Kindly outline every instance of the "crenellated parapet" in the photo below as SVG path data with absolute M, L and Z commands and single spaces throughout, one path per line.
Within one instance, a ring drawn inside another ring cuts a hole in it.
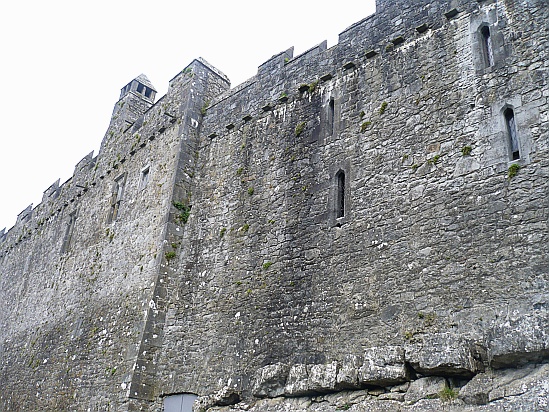
M 488 24 L 497 24 L 494 0 L 471 1 L 463 0 L 451 0 L 435 2 L 424 0 L 398 2 L 379 0 L 377 4 L 377 13 L 357 22 L 340 33 L 338 44 L 328 49 L 325 41 L 294 57 L 292 48 L 277 54 L 259 66 L 257 75 L 233 89 L 225 91 L 220 89 L 204 101 L 204 108 L 217 119 L 226 117 L 228 113 L 224 107 L 216 109 L 217 104 L 228 99 L 237 100 L 241 106 L 239 112 L 231 111 L 230 117 L 207 128 L 206 134 L 219 136 L 248 121 L 248 117 L 258 116 L 277 107 L 301 93 L 298 87 L 315 83 L 321 86 L 330 79 L 353 74 L 358 66 L 365 65 L 373 70 L 379 65 L 399 58 L 400 50 L 405 50 L 440 31 L 451 30 L 460 16 L 479 15 L 474 20 L 475 27 L 479 27 L 484 20 Z M 59 196 L 68 200 L 55 202 L 62 205 L 71 203 L 89 188 L 97 178 L 102 179 L 172 125 L 178 121 L 182 108 L 178 102 L 178 90 L 193 78 L 193 64 L 202 65 L 230 85 L 225 75 L 205 61 L 199 59 L 184 69 L 170 81 L 168 93 L 154 104 L 156 89 L 144 75 L 140 75 L 121 89 L 120 99 L 115 105 L 111 121 L 98 156 L 93 158 L 91 153 L 75 166 L 75 174 L 63 185 L 45 190 L 43 199 L 50 203 Z M 4 241 L 10 238 L 10 233 L 20 229 L 16 239 L 25 238 L 22 227 L 37 215 L 56 214 L 63 208 L 57 206 L 47 212 L 37 212 L 44 208 L 39 205 L 32 209 L 26 208 L 20 215 L 14 227 L 4 235 Z M 509 51 L 501 38 L 502 33 L 494 31 L 495 66 L 501 65 Z M 483 65 L 477 53 L 477 66 Z M 386 89 L 389 93 L 392 88 L 389 82 Z M 259 91 L 268 89 L 268 95 Z M 473 36 L 478 48 L 478 40 Z
M 302 84 L 322 83 L 337 75 L 351 74 L 357 65 L 374 66 L 383 62 L 398 59 L 399 51 L 412 47 L 423 38 L 432 36 L 438 31 L 452 29 L 453 21 L 465 16 L 476 16 L 473 21 L 476 28 L 483 23 L 497 25 L 495 0 L 449 0 L 434 2 L 426 0 L 404 1 L 377 0 L 377 13 L 357 22 L 340 33 L 338 44 L 328 49 L 324 42 L 294 57 L 292 48 L 277 54 L 259 66 L 257 75 L 233 89 L 225 91 L 220 89 L 218 94 L 213 93 L 204 106 L 212 114 L 226 116 L 225 107 L 218 112 L 214 109 L 217 103 L 229 99 L 237 99 L 242 106 L 239 113 L 232 112 L 232 118 L 219 123 L 206 133 L 213 135 L 221 135 L 229 130 L 225 126 L 243 124 L 245 118 L 268 111 L 291 97 Z M 94 158 L 89 154 L 76 165 L 73 177 L 68 182 L 54 189 L 50 188 L 44 192 L 43 200 L 50 202 L 62 193 L 71 192 L 68 202 L 96 178 L 104 178 L 107 173 L 168 128 L 177 121 L 182 108 L 178 106 L 177 89 L 192 78 L 192 63 L 171 80 L 168 93 L 154 104 L 156 89 L 144 75 L 140 75 L 121 89 L 120 99 L 115 105 L 111 121 L 98 156 Z M 495 67 L 502 64 L 509 52 L 500 32 L 495 31 L 493 37 L 496 60 Z M 13 229 L 22 226 L 36 215 L 37 210 L 26 208 L 20 215 Z M 195 61 L 203 65 L 230 84 L 225 75 L 201 59 Z M 265 84 L 269 84 L 268 95 L 263 95 L 260 101 L 254 101 L 259 88 L 265 90 Z M 477 67 L 482 66 L 481 58 L 476 54 Z M 475 47 L 481 47 L 472 33 Z M 4 241 L 9 238 L 10 229 L 4 236 Z M 54 213 L 61 208 L 55 206 Z
M 94 190 L 103 181 L 117 175 L 117 170 L 140 151 L 146 151 L 151 143 L 170 128 L 180 127 L 183 120 L 196 129 L 201 116 L 200 110 L 191 117 L 182 119 L 187 107 L 182 103 L 187 99 L 200 98 L 199 107 L 206 107 L 209 101 L 224 90 L 223 88 L 212 88 L 205 97 L 192 96 L 188 95 L 189 86 L 198 72 L 205 71 L 218 78 L 228 87 L 230 83 L 225 75 L 202 59 L 196 59 L 171 80 L 167 94 L 154 104 L 155 88 L 144 75 L 140 75 L 121 90 L 121 98 L 115 105 L 110 125 L 102 143 L 99 154 L 94 157 L 92 151 L 75 165 L 73 176 L 61 185 L 58 180 L 44 191 L 42 202 L 34 207 L 30 205 L 19 214 L 15 225 L 0 237 L 0 257 L 28 238 L 50 220 L 63 215 L 65 210 L 74 209 L 80 198 L 90 190 Z

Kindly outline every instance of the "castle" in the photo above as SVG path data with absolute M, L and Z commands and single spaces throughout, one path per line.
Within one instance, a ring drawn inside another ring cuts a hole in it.
M 324 42 L 296 57 L 289 48 L 259 66 L 257 75 L 232 90 L 225 74 L 197 58 L 171 80 L 167 94 L 156 101 L 156 90 L 143 74 L 123 87 L 97 157 L 90 153 L 77 164 L 71 180 L 49 186 L 40 205 L 22 210 L 13 229 L 0 232 L 0 411 L 298 411 L 453 411 L 549 410 L 549 26 L 549 5 L 546 0 L 378 0 L 376 13 L 341 32 L 338 44 L 328 49 Z

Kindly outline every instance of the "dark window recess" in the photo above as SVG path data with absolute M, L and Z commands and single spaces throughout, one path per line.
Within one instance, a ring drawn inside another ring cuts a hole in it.
M 145 96 L 148 98 L 150 98 L 152 93 L 152 89 L 151 89 L 147 87 L 145 89 Z
M 427 31 L 429 28 L 428 24 L 426 23 L 425 23 L 421 25 L 416 27 L 416 31 L 419 33 L 423 33 Z
M 140 187 L 141 189 L 145 188 L 148 183 L 149 179 L 149 175 L 150 175 L 149 171 L 149 167 L 146 168 L 141 171 L 141 178 Z
M 336 210 L 336 218 L 341 218 L 345 216 L 345 174 L 343 171 L 339 171 L 336 176 L 337 184 Z
M 137 92 L 142 94 L 144 89 L 144 84 L 143 86 L 140 82 L 137 87 Z
M 484 25 L 481 29 L 482 45 L 482 50 L 486 68 L 494 65 L 493 49 L 491 36 L 489 27 Z
M 335 107 L 335 103 L 333 98 L 331 98 L 329 102 L 327 117 L 328 125 L 328 131 L 329 135 L 333 135 L 334 131 L 334 125 Z
M 511 160 L 515 160 L 520 159 L 519 141 L 518 138 L 515 118 L 514 111 L 510 108 L 505 110 L 504 114 L 507 131 L 508 138 L 510 147 L 510 156 Z
M 326 74 L 320 77 L 320 80 L 324 82 L 327 81 L 331 80 L 333 77 L 333 75 L 329 73 Z
M 450 19 L 456 16 L 460 12 L 455 8 L 454 8 L 444 13 L 444 14 L 447 19 Z
M 123 175 L 116 179 L 113 185 L 113 191 L 111 203 L 111 210 L 109 219 L 109 223 L 115 221 L 117 218 L 122 200 L 124 189 L 125 176 Z
M 346 63 L 345 63 L 343 67 L 346 70 L 350 70 L 355 68 L 356 66 L 354 62 L 350 61 Z
M 405 39 L 403 38 L 405 37 L 399 36 L 392 40 L 391 39 L 391 43 L 395 46 L 397 46 L 403 43 L 404 43 Z
M 72 212 L 74 213 L 69 214 L 69 220 L 66 232 L 63 241 L 62 249 L 61 252 L 64 253 L 68 251 L 70 246 L 72 236 L 74 228 L 76 217 L 76 212 Z

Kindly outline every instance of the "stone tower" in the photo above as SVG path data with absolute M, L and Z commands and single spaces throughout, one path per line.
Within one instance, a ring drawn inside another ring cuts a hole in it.
M 133 126 L 140 127 L 134 123 L 142 117 L 144 113 L 152 107 L 155 101 L 156 91 L 153 85 L 145 75 L 141 74 L 121 89 L 119 101 L 115 104 L 110 124 L 107 131 L 106 136 L 120 135 Z M 103 143 L 104 144 L 110 139 L 105 139 Z

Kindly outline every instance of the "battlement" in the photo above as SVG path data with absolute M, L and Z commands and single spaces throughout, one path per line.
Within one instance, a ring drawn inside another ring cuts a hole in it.
M 334 71 L 333 60 L 338 58 L 345 65 L 357 59 L 372 58 L 391 58 L 394 44 L 400 47 L 435 29 L 440 29 L 449 20 L 459 17 L 459 13 L 470 13 L 478 9 L 478 4 L 492 5 L 495 0 L 482 0 L 478 1 L 458 0 L 433 2 L 425 0 L 395 2 L 387 0 L 377 0 L 375 13 L 355 23 L 340 33 L 338 44 L 328 49 L 326 40 L 293 58 L 293 47 L 274 56 L 259 66 L 257 75 L 238 86 L 212 98 L 209 107 L 213 107 L 219 102 L 237 95 L 257 82 L 274 85 L 286 83 L 284 87 L 274 87 L 269 89 L 270 96 L 262 103 L 265 107 L 269 105 L 273 107 L 281 93 L 287 93 L 283 88 L 291 89 L 299 85 L 300 79 L 295 79 L 293 84 L 289 85 L 286 79 L 291 77 L 296 70 L 301 71 L 305 67 L 314 67 L 310 72 L 301 76 L 304 83 L 317 79 Z M 151 104 L 155 101 L 156 89 L 143 73 L 120 90 L 120 100 L 130 92 Z M 141 115 L 137 114 L 121 121 L 116 132 L 125 136 L 131 136 L 128 132 L 137 133 L 141 128 L 147 112 L 157 106 L 159 101 L 153 106 L 147 105 L 138 110 Z M 81 173 L 81 168 L 87 165 L 94 168 L 97 158 L 91 159 L 91 153 L 75 165 L 75 172 L 71 180 Z M 227 76 L 204 60 L 200 58 L 195 60 L 206 67 L 230 85 L 230 81 Z M 190 69 L 192 63 L 170 81 L 168 95 L 172 92 L 172 85 L 185 71 Z M 32 204 L 20 213 L 27 219 L 33 214 Z M 8 238 L 7 234 L 22 226 L 22 219 L 18 218 L 13 228 L 6 233 L 4 240 Z M 124 105 L 119 101 L 115 106 L 113 117 L 117 116 L 117 108 Z M 112 131 L 112 123 L 105 136 L 104 143 Z M 142 143 L 132 142 L 132 146 Z M 169 117 L 170 113 L 164 114 Z
M 59 186 L 59 179 L 44 191 L 42 202 L 33 208 L 32 203 L 20 213 L 14 226 L 7 231 L 3 230 L 0 240 L 0 258 L 20 243 L 40 231 L 42 226 L 57 216 L 62 217 L 64 210 L 78 204 L 79 199 L 110 175 L 114 175 L 119 167 L 172 127 L 180 120 L 181 113 L 177 106 L 181 89 L 191 81 L 195 72 L 204 69 L 221 79 L 228 87 L 229 81 L 226 76 L 203 59 L 199 58 L 193 61 L 170 81 L 168 93 L 153 105 L 147 106 L 139 117 L 132 117 L 133 123 L 119 116 L 117 108 L 124 107 L 121 100 L 116 103 L 112 122 L 104 138 L 100 152 L 95 158 L 92 151 L 75 165 L 73 176 Z M 143 74 L 122 89 L 121 98 L 132 92 L 139 98 L 143 95 L 146 101 L 153 101 L 156 90 Z M 146 90 L 137 91 L 137 81 L 154 91 L 149 96 L 145 95 Z

